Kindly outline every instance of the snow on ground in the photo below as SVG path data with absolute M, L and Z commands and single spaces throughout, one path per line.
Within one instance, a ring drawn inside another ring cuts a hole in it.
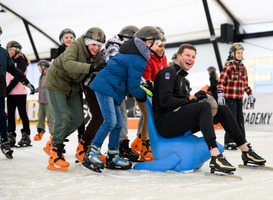
M 42 149 L 50 136 L 46 133 L 41 141 L 33 141 L 33 137 L 36 133 L 36 126 L 31 123 L 32 135 L 32 147 L 18 148 L 14 148 L 14 158 L 9 160 L 0 152 L 0 200 L 32 200 L 36 199 L 43 200 L 50 199 L 59 200 L 72 200 L 76 199 L 85 200 L 117 200 L 159 199 L 169 200 L 184 199 L 182 200 L 195 199 L 197 200 L 242 199 L 254 200 L 259 199 L 272 199 L 273 193 L 273 171 L 267 171 L 237 168 L 235 174 L 243 177 L 243 181 L 227 178 L 205 176 L 203 172 L 209 172 L 209 161 L 206 162 L 201 169 L 192 173 L 179 173 L 170 171 L 166 172 L 154 172 L 129 170 L 123 171 L 104 169 L 102 173 L 98 174 L 82 167 L 80 163 L 75 163 L 75 158 L 74 156 L 77 144 L 77 133 L 74 133 L 70 136 L 65 148 L 67 152 L 65 155 L 66 159 L 70 164 L 69 170 L 65 172 L 48 170 L 47 167 L 49 157 Z M 267 132 L 247 131 L 248 139 L 259 154 L 267 159 L 267 165 L 273 166 L 273 153 L 272 149 L 273 139 L 273 132 Z M 224 154 L 234 166 L 242 164 L 240 151 L 225 151 Z M 223 143 L 223 131 L 217 131 L 218 142 Z M 133 141 L 135 137 L 136 130 L 129 130 L 129 138 Z M 103 154 L 106 150 L 107 140 L 102 149 Z M 21 125 L 17 125 L 17 133 L 20 133 Z M 20 134 L 18 134 L 17 141 L 21 138 Z

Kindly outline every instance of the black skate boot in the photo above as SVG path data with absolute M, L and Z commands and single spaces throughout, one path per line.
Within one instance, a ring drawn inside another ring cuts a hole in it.
M 233 172 L 231 172 L 236 170 L 236 168 L 231 165 L 222 154 L 217 155 L 219 156 L 212 156 L 210 163 L 211 173 L 215 173 L 213 172 L 217 171 L 229 174 L 233 174 Z
M 129 149 L 129 141 L 130 140 L 127 139 L 123 140 L 121 143 L 120 141 L 119 150 L 119 155 L 121 158 L 125 158 L 129 160 L 130 161 L 137 161 L 139 159 L 139 155 L 133 152 L 132 151 L 130 147 Z
M 16 133 L 14 132 L 7 132 L 8 139 L 10 143 L 10 147 L 15 147 L 16 139 Z
M 115 169 L 119 169 L 123 170 L 127 169 L 131 169 L 132 165 L 129 161 L 121 159 L 118 155 L 118 151 L 116 150 L 108 150 L 106 160 L 106 168 Z
M 102 172 L 101 169 L 104 169 L 104 164 L 102 160 L 100 158 L 100 148 L 95 147 L 97 146 L 90 145 L 83 159 L 83 166 L 87 168 L 96 172 Z
M 224 148 L 226 150 L 237 150 L 237 144 L 235 142 L 231 142 L 226 144 L 225 143 Z
M 6 157 L 7 158 L 11 159 L 14 157 L 12 156 L 13 150 L 10 149 L 8 138 L 2 138 L 0 142 L 1 150 Z
M 33 146 L 31 145 L 31 141 L 29 135 L 30 134 L 25 133 L 27 132 L 22 132 L 22 137 L 20 141 L 19 140 L 18 144 L 20 147 Z
M 257 154 L 251 149 L 248 150 L 250 151 L 244 152 L 243 150 L 242 154 L 242 158 L 244 165 L 248 165 L 246 164 L 248 163 L 256 165 L 263 166 L 266 161 L 265 159 L 261 157 Z

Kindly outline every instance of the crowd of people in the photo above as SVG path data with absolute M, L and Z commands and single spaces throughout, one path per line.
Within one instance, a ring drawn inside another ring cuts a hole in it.
M 1 62 L 0 97 L 1 149 L 7 158 L 12 158 L 13 149 L 16 143 L 15 108 L 17 107 L 23 123 L 22 138 L 17 144 L 21 146 L 31 146 L 29 123 L 26 110 L 27 86 L 32 93 L 39 92 L 38 100 L 39 104 L 37 131 L 34 140 L 41 140 L 45 131 L 45 120 L 51 136 L 43 149 L 49 156 L 47 169 L 66 171 L 71 164 L 65 160 L 65 143 L 68 136 L 78 130 L 78 145 L 74 156 L 87 168 L 100 173 L 105 167 L 111 169 L 132 169 L 132 162 L 138 161 L 149 162 L 154 160 L 149 138 L 146 103 L 147 95 L 152 98 L 154 120 L 159 133 L 162 137 L 171 138 L 181 135 L 190 130 L 194 133 L 201 131 L 211 154 L 210 168 L 214 171 L 231 172 L 235 169 L 218 150 L 213 124 L 221 123 L 226 132 L 225 145 L 228 149 L 232 144 L 241 150 L 244 164 L 251 163 L 259 165 L 263 165 L 266 161 L 254 151 L 246 139 L 243 120 L 242 105 L 243 93 L 247 93 L 253 107 L 255 99 L 248 84 L 246 69 L 242 62 L 244 49 L 241 44 L 235 43 L 230 47 L 229 56 L 219 78 L 216 72 L 216 68 L 212 66 L 208 68 L 211 84 L 208 91 L 218 103 L 218 109 L 216 114 L 212 115 L 210 103 L 201 101 L 207 98 L 207 92 L 199 91 L 190 98 L 191 94 L 190 82 L 186 78 L 188 72 L 194 65 L 197 53 L 197 48 L 189 44 L 182 44 L 172 58 L 173 62 L 167 64 L 165 53 L 166 36 L 162 28 L 155 26 L 145 26 L 141 28 L 132 25 L 128 25 L 112 38 L 107 41 L 104 31 L 98 27 L 92 27 L 77 39 L 73 30 L 69 28 L 62 30 L 59 37 L 61 44 L 51 61 L 41 60 L 37 63 L 40 74 L 39 85 L 36 90 L 26 77 L 29 60 L 25 54 L 21 52 L 22 46 L 16 41 L 10 41 L 5 49 L 1 47 L 0 62 Z M 125 100 L 125 96 L 133 97 L 141 112 L 136 139 L 131 144 L 128 138 L 127 115 Z M 92 117 L 85 128 L 83 112 L 83 93 Z M 103 155 L 100 150 L 109 132 L 108 154 Z M 8 126 L 6 121 L 5 101 L 7 96 Z M 3 32 L 0 26 L 0 35 Z

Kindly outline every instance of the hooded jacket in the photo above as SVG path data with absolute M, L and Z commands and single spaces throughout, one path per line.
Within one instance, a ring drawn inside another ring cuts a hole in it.
M 93 90 L 109 96 L 113 97 L 116 103 L 120 105 L 126 94 L 129 93 L 138 99 L 142 99 L 146 98 L 146 92 L 140 87 L 140 83 L 141 77 L 146 67 L 147 62 L 150 58 L 150 54 L 148 49 L 144 41 L 136 37 L 131 39 L 127 41 L 122 45 L 118 54 L 108 60 L 106 67 L 99 72 L 89 87 Z
M 48 89 L 70 96 L 78 95 L 80 91 L 80 82 L 89 74 L 90 70 L 91 64 L 96 68 L 99 65 L 105 63 L 101 56 L 100 51 L 94 58 L 91 54 L 87 48 L 84 41 L 84 36 L 82 36 L 70 44 L 64 52 L 52 62 L 48 70 L 47 71 L 45 80 L 43 86 Z

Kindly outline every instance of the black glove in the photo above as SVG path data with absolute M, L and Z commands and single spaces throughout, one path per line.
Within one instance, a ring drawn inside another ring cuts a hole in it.
M 202 91 L 197 91 L 199 92 L 195 93 L 195 98 L 193 99 L 197 99 L 195 100 L 199 101 L 203 99 L 207 98 L 207 96 L 206 92 L 201 90 Z
M 102 64 L 97 65 L 99 66 L 94 66 L 92 63 L 90 67 L 89 74 L 91 74 L 93 72 L 98 72 L 103 69 L 106 65 L 106 63 L 102 63 Z
M 144 97 L 140 99 L 136 98 L 137 101 L 140 102 L 145 102 L 147 98 L 147 97 L 146 93 Z
M 28 83 L 27 86 L 31 91 L 30 94 L 34 94 L 35 93 L 35 89 L 33 85 L 30 83 Z

